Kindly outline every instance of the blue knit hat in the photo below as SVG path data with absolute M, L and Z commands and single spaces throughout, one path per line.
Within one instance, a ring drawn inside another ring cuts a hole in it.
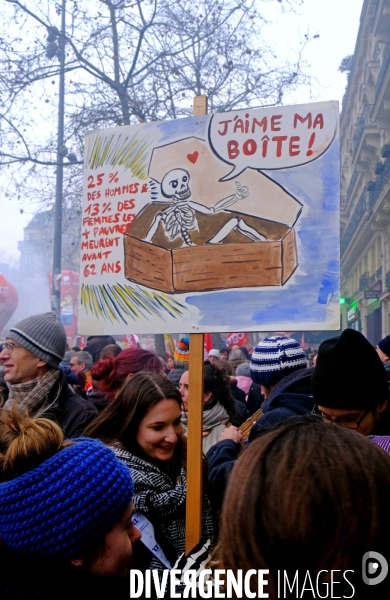
M 292 372 L 307 367 L 307 362 L 306 357 L 301 347 L 297 341 L 291 338 L 284 336 L 271 336 L 263 339 L 256 347 L 251 357 L 250 364 L 250 369 L 252 380 L 256 383 L 266 387 L 270 387 Z
M 60 451 L 33 469 L 10 481 L 0 484 L 0 535 L 6 546 L 19 554 L 31 554 L 37 556 L 60 556 L 69 558 L 77 556 L 80 552 L 111 529 L 123 514 L 130 503 L 133 495 L 133 484 L 129 469 L 116 458 L 114 452 L 97 440 L 81 438 L 68 447 Z

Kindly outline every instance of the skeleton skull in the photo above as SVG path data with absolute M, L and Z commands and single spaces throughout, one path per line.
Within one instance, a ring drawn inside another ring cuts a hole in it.
M 189 185 L 190 175 L 188 171 L 184 169 L 177 168 L 170 171 L 163 177 L 161 184 L 161 191 L 164 196 L 168 198 L 174 198 L 178 200 L 187 200 L 191 195 L 191 191 Z

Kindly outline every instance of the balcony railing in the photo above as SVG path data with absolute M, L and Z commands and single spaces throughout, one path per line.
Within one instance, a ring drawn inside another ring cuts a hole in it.
M 363 291 L 370 286 L 370 279 L 369 272 L 364 272 L 359 279 L 359 290 L 360 292 Z
M 357 227 L 362 217 L 367 211 L 367 200 L 366 196 L 367 192 L 363 191 L 357 204 L 356 208 L 348 226 L 344 235 L 341 242 L 341 254 L 343 254 L 352 238 Z
M 390 61 L 390 42 L 389 44 L 388 42 L 386 51 L 384 55 L 383 60 L 378 77 L 375 87 L 375 96 L 376 98 L 379 94 L 386 71 Z
M 353 173 L 349 184 L 347 189 L 346 196 L 346 207 L 348 206 L 350 199 L 351 196 L 356 183 L 359 176 L 359 172 L 356 168 Z
M 371 210 L 374 206 L 385 185 L 390 174 L 390 158 L 387 158 L 383 164 L 382 173 L 376 178 L 374 188 L 369 194 L 369 207 Z
M 376 124 L 372 123 L 370 118 L 373 106 L 373 104 L 367 104 L 363 109 L 361 114 L 357 122 L 357 129 L 354 136 L 353 141 L 353 150 L 355 154 L 362 137 L 364 130 L 367 126 L 376 127 Z

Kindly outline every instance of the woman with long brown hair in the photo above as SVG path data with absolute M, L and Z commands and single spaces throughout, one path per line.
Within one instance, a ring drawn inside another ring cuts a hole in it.
M 153 526 L 155 538 L 162 550 L 163 555 L 150 554 L 143 558 L 144 562 L 140 567 L 163 569 L 169 562 L 171 566 L 184 550 L 185 542 L 186 467 L 186 443 L 181 422 L 181 396 L 173 384 L 160 374 L 138 373 L 128 381 L 110 405 L 99 415 L 85 432 L 87 436 L 99 439 L 113 448 L 117 456 L 130 468 L 134 483 L 134 503 L 136 511 Z M 203 500 L 202 533 L 204 537 L 212 537 L 213 526 L 209 501 L 205 493 Z
M 253 441 L 237 461 L 230 477 L 222 511 L 220 531 L 218 568 L 236 570 L 263 569 L 269 570 L 265 590 L 271 599 L 301 596 L 304 580 L 308 589 L 310 580 L 318 593 L 313 597 L 356 597 L 385 598 L 389 591 L 389 578 L 368 589 L 362 578 L 362 561 L 365 554 L 371 551 L 379 552 L 389 562 L 390 556 L 390 457 L 370 440 L 345 428 L 325 424 L 309 418 L 282 426 Z M 286 595 L 286 574 L 290 585 L 298 572 L 291 595 Z M 256 575 L 251 580 L 251 590 L 257 590 Z M 334 591 L 330 596 L 330 586 L 333 579 Z M 368 571 L 368 579 L 374 571 Z

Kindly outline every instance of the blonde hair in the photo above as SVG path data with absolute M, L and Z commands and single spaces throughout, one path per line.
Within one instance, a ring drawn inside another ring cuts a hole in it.
M 3 481 L 11 480 L 33 469 L 40 464 L 71 443 L 64 443 L 64 435 L 57 423 L 45 418 L 31 418 L 26 411 L 22 412 L 14 405 L 10 411 L 2 410 L 0 414 L 0 474 Z

